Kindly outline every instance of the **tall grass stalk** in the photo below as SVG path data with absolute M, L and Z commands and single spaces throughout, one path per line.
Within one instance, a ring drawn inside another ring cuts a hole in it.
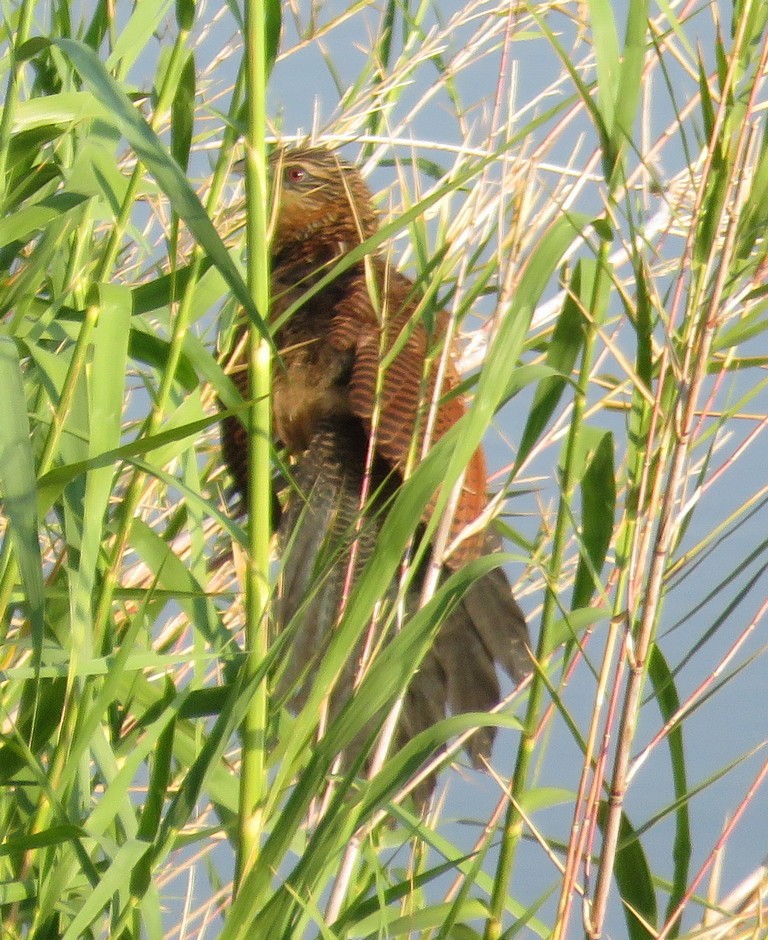
M 245 609 L 246 676 L 254 677 L 265 660 L 268 647 L 268 608 L 270 596 L 271 458 L 271 341 L 260 331 L 252 328 L 249 341 L 250 405 L 247 424 L 250 442 L 248 507 L 249 523 Z M 267 220 L 269 202 L 265 154 L 267 51 L 265 6 L 256 0 L 247 0 L 245 21 L 246 95 L 246 225 L 247 283 L 263 322 L 267 321 L 269 301 L 269 270 Z M 237 880 L 241 880 L 253 864 L 263 838 L 267 780 L 266 771 L 267 705 L 267 682 L 262 679 L 250 704 L 243 727 L 243 746 L 241 770 L 240 831 Z

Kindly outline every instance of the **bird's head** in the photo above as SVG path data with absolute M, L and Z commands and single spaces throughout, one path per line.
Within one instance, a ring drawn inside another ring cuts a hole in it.
M 294 246 L 300 249 L 302 245 L 321 246 L 335 254 L 345 252 L 373 235 L 379 226 L 370 193 L 357 168 L 344 162 L 335 152 L 321 148 L 278 148 L 270 156 L 274 212 L 273 251 L 275 255 Z

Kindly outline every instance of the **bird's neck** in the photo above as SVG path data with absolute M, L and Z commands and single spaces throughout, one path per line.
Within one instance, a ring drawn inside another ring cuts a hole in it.
M 287 205 L 282 208 L 280 221 L 273 236 L 272 247 L 273 266 L 323 267 L 333 263 L 373 235 L 377 229 L 377 218 L 371 213 L 354 213 L 346 206 L 343 211 L 336 206 L 325 206 L 312 211 L 300 206 Z
M 273 267 L 296 266 L 315 268 L 327 265 L 344 255 L 348 249 L 344 244 L 337 241 L 318 238 L 308 238 L 274 241 L 272 247 Z
M 281 279 L 287 282 L 292 278 L 300 280 L 307 286 L 321 277 L 341 258 L 362 242 L 359 234 L 338 229 L 333 233 L 321 229 L 303 232 L 301 237 L 283 237 L 274 240 L 272 246 L 272 272 L 278 272 Z

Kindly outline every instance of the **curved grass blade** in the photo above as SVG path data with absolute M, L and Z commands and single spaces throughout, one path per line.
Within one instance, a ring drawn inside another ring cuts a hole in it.
M 182 218 L 197 241 L 213 261 L 261 334 L 268 340 L 270 334 L 257 309 L 244 280 L 196 194 L 179 166 L 170 156 L 157 135 L 91 49 L 82 43 L 68 39 L 56 39 L 51 41 L 66 54 L 94 96 L 108 107 L 111 121 L 122 133 L 139 158 L 151 172 L 171 203 L 175 212 Z
M 32 632 L 35 661 L 39 664 L 42 647 L 44 626 L 44 586 L 38 528 L 36 478 L 30 439 L 30 430 L 19 357 L 15 343 L 9 337 L 0 337 L 0 394 L 4 403 L 4 416 L 0 424 L 0 484 L 9 525 L 6 537 L 12 541 L 26 598 L 27 609 Z M 4 543 L 4 558 L 10 559 Z

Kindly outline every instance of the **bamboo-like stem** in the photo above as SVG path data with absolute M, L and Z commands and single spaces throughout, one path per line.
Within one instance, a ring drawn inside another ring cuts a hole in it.
M 547 588 L 543 606 L 540 636 L 537 651 L 537 661 L 543 664 L 551 651 L 551 634 L 560 611 L 557 589 L 564 561 L 568 530 L 573 516 L 573 502 L 577 481 L 576 471 L 577 447 L 586 406 L 586 398 L 597 331 L 594 319 L 585 320 L 585 338 L 568 436 L 565 445 L 560 497 L 553 539 L 553 548 L 547 574 Z M 490 916 L 486 922 L 484 940 L 497 940 L 502 935 L 504 902 L 512 874 L 516 849 L 522 834 L 524 821 L 518 809 L 526 786 L 544 700 L 545 685 L 539 676 L 535 676 L 531 688 L 521 740 L 513 774 L 510 798 L 504 823 L 502 843 L 490 903 Z M 602 279 L 607 276 L 607 245 L 601 242 L 590 307 L 594 315 L 601 295 Z
M 108 620 L 118 576 L 119 562 L 129 541 L 133 518 L 139 503 L 144 475 L 137 471 L 133 476 L 121 508 L 121 521 L 95 607 L 93 626 L 93 644 L 95 649 L 101 645 Z M 83 326 L 80 330 L 58 406 L 41 460 L 40 474 L 47 471 L 56 455 L 65 420 L 70 410 L 79 378 L 85 366 L 89 348 L 99 315 L 99 307 L 93 303 L 88 306 Z M 138 162 L 132 173 L 119 214 L 101 257 L 94 279 L 96 284 L 109 279 L 134 208 L 136 196 L 145 171 Z M 169 108 L 178 73 L 182 66 L 188 33 L 180 29 L 169 65 L 167 76 L 159 95 L 158 104 L 153 116 L 152 125 L 156 130 L 160 121 Z M 163 386 L 166 397 L 160 396 L 148 421 L 148 433 L 152 434 L 160 427 L 171 386 L 170 379 Z M 177 363 L 184 331 L 175 330 Z
M 271 416 L 270 392 L 271 374 L 271 350 L 269 342 L 258 330 L 251 329 L 249 348 L 249 383 L 250 406 L 248 410 L 249 470 L 248 508 L 249 516 L 246 584 L 245 663 L 246 680 L 254 675 L 263 661 L 268 647 L 269 560 L 271 483 L 270 468 Z M 246 189 L 247 283 L 261 317 L 266 320 L 269 301 L 269 266 L 267 238 L 267 178 L 265 153 L 266 99 L 266 24 L 263 4 L 254 0 L 246 2 Z M 261 682 L 251 700 L 242 728 L 242 759 L 239 807 L 239 839 L 236 880 L 236 889 L 257 859 L 262 837 L 266 779 L 265 743 L 267 715 L 267 682 Z
M 41 457 L 39 471 L 41 475 L 49 470 L 56 455 L 62 431 L 74 399 L 76 389 L 87 360 L 88 352 L 98 320 L 100 306 L 93 302 L 88 305 L 67 372 L 59 401 Z M 121 536 L 117 539 L 112 564 L 106 571 L 94 614 L 91 648 L 100 646 L 110 609 L 114 589 L 117 582 L 117 568 L 128 537 L 130 524 L 140 495 L 140 487 L 135 482 L 133 498 L 125 500 Z M 118 216 L 94 276 L 94 284 L 108 280 L 116 259 L 122 237 L 129 222 L 139 184 L 144 171 L 138 164 L 132 175 Z M 66 708 L 60 738 L 49 771 L 49 778 L 52 792 L 68 776 L 74 774 L 77 763 L 71 760 L 70 747 L 78 717 L 77 708 Z M 155 125 L 170 105 L 170 97 L 175 86 L 176 68 L 181 68 L 181 54 L 185 47 L 187 33 L 182 30 L 179 34 L 154 116 Z M 41 831 L 51 817 L 52 809 L 47 795 L 43 794 L 37 808 L 32 831 Z
M 28 40 L 35 8 L 35 0 L 24 0 L 20 12 L 18 24 L 14 38 L 13 49 L 14 60 L 9 68 L 2 110 L 0 117 L 0 207 L 5 215 L 6 203 L 6 187 L 10 140 L 14 117 L 18 103 L 18 93 L 19 75 L 24 64 L 15 59 L 20 47 Z
M 768 761 L 764 761 L 751 784 L 730 818 L 715 846 L 690 883 L 675 909 L 668 918 L 666 923 L 661 931 L 657 936 L 658 940 L 665 940 L 669 937 L 704 877 L 707 872 L 721 855 L 733 831 L 741 819 L 744 813 L 752 804 L 757 793 L 768 778 Z
M 690 453 L 698 401 L 707 372 L 712 346 L 722 307 L 721 303 L 735 243 L 739 219 L 738 209 L 744 173 L 733 173 L 723 205 L 728 222 L 722 246 L 713 240 L 708 257 L 699 274 L 689 307 L 692 315 L 685 319 L 690 323 L 681 370 L 683 376 L 690 377 L 680 390 L 677 401 L 678 418 L 668 472 L 662 494 L 660 518 L 653 542 L 653 553 L 646 587 L 643 613 L 631 651 L 631 667 L 623 700 L 614 765 L 610 785 L 611 798 L 608 808 L 588 932 L 594 938 L 602 936 L 618 842 L 621 819 L 630 770 L 630 751 L 637 724 L 641 697 L 663 592 L 663 581 L 679 523 L 677 510 L 681 499 L 685 468 Z M 725 126 L 729 97 L 726 93 L 715 120 L 708 164 L 718 149 L 718 140 Z M 746 122 L 742 125 L 733 157 L 733 165 L 739 168 L 749 149 L 750 131 Z M 738 56 L 733 57 L 725 82 L 727 90 L 737 81 Z M 745 16 L 740 22 L 735 44 L 738 49 L 743 44 L 747 21 Z M 758 75 L 764 70 L 768 50 L 763 49 Z M 699 191 L 699 203 L 703 203 L 705 187 L 703 183 Z M 661 376 L 658 395 L 663 395 L 665 383 Z M 705 290 L 711 283 L 710 297 L 704 302 Z M 702 180 L 708 179 L 706 168 Z

